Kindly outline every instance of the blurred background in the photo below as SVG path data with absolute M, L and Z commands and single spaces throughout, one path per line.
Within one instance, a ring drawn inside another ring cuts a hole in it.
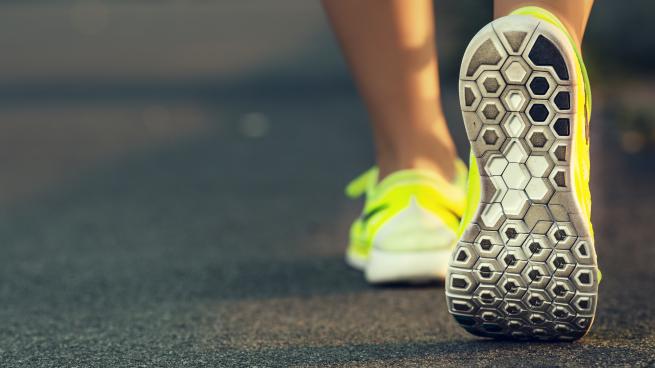
M 1 0 L 0 9 L 0 237 L 0 360 L 7 362 L 68 361 L 108 361 L 117 356 L 136 361 L 155 358 L 176 362 L 177 352 L 211 360 L 219 347 L 234 361 L 244 352 L 269 360 L 298 346 L 360 344 L 371 355 L 378 335 L 393 340 L 391 348 L 403 349 L 402 342 L 431 341 L 435 324 L 446 323 L 431 313 L 435 290 L 403 290 L 415 303 L 398 302 L 399 290 L 372 291 L 342 261 L 348 225 L 360 209 L 344 199 L 341 190 L 348 180 L 372 164 L 373 157 L 366 116 L 318 1 L 296 0 L 203 1 L 185 0 Z M 643 301 L 621 286 L 633 277 L 636 289 L 653 287 L 646 262 L 633 264 L 631 273 L 612 279 L 613 270 L 635 258 L 646 259 L 655 252 L 647 232 L 655 199 L 651 191 L 655 168 L 655 40 L 652 22 L 655 2 L 596 1 L 583 45 L 595 95 L 592 133 L 594 216 L 602 243 L 599 252 L 613 300 L 605 305 L 606 316 L 617 314 L 623 300 Z M 439 58 L 447 117 L 462 155 L 468 150 L 456 97 L 458 64 L 469 39 L 492 18 L 491 1 L 436 1 Z M 652 311 L 630 333 L 647 333 L 653 328 Z M 361 312 L 363 304 L 388 308 L 373 320 Z M 617 330 L 612 318 L 600 316 L 598 332 Z M 390 326 L 379 326 L 380 315 L 398 317 Z M 615 264 L 603 264 L 603 255 L 611 255 Z M 453 327 L 448 338 L 465 336 Z M 343 351 L 318 351 L 335 357 Z M 621 246 L 619 256 L 609 249 Z
M 276 115 L 302 103 L 302 98 L 326 99 L 315 103 L 331 114 L 329 121 L 349 119 L 359 133 L 366 121 L 356 100 L 337 108 L 332 101 L 354 100 L 354 87 L 317 1 L 282 0 L 278 1 L 213 2 L 188 0 L 152 1 L 89 0 L 23 1 L 0 1 L 0 20 L 3 25 L 0 39 L 5 51 L 0 59 L 0 172 L 2 184 L 0 204 L 27 199 L 86 172 L 127 157 L 157 151 L 202 137 L 215 137 L 219 147 L 222 139 L 279 141 L 277 154 L 284 155 L 283 138 L 292 126 L 314 124 L 317 119 L 307 115 L 300 121 Z M 602 109 L 608 118 L 606 129 L 626 154 L 648 154 L 655 142 L 652 63 L 655 53 L 650 17 L 655 7 L 645 0 L 625 6 L 622 2 L 598 1 L 593 11 L 584 44 L 593 84 L 596 111 Z M 450 111 L 449 118 L 462 152 L 466 148 L 454 97 L 459 60 L 470 37 L 491 18 L 491 7 L 472 1 L 437 1 L 438 39 L 443 84 Z M 360 145 L 369 145 L 367 136 L 359 134 Z M 357 110 L 358 115 L 347 114 L 343 109 Z M 370 162 L 370 153 L 365 148 L 362 152 Z

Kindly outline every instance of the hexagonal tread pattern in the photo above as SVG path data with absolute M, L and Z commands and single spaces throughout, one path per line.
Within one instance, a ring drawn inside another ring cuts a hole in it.
M 592 239 L 586 225 L 580 225 L 582 217 L 571 184 L 570 148 L 575 123 L 575 100 L 578 86 L 570 78 L 566 56 L 560 50 L 564 47 L 552 27 L 537 20 L 513 20 L 510 25 L 505 17 L 479 33 L 469 47 L 478 48 L 465 54 L 466 73 L 461 75 L 460 92 L 467 132 L 480 169 L 482 190 L 480 208 L 452 255 L 446 289 L 449 310 L 463 327 L 473 334 L 491 337 L 550 340 L 555 339 L 572 340 L 581 337 L 588 331 L 595 312 L 598 286 L 596 257 Z

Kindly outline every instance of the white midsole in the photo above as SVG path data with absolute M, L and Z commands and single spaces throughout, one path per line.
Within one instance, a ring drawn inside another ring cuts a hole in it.
M 367 258 L 354 255 L 349 252 L 347 252 L 345 259 L 347 264 L 355 269 L 356 269 L 360 271 L 364 271 L 366 268 L 368 262 Z
M 373 248 L 365 268 L 365 276 L 368 282 L 373 283 L 386 283 L 390 282 L 444 280 L 446 275 L 449 261 L 451 254 L 451 250 L 446 250 L 416 251 L 412 252 L 404 251 L 390 251 L 377 249 Z

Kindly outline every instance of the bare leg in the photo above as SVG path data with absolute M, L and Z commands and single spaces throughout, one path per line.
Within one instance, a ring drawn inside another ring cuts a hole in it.
M 436 172 L 449 179 L 453 179 L 456 151 L 445 121 L 440 99 L 432 0 L 323 0 L 324 6 L 349 64 L 372 121 L 376 150 L 376 156 L 381 178 L 395 171 L 406 169 L 422 169 Z
M 500 0 L 494 0 L 494 18 L 498 18 L 506 15 L 517 8 L 525 6 L 537 6 L 545 9 L 556 15 L 564 24 L 573 38 L 574 38 L 578 46 L 580 46 L 594 0 Z

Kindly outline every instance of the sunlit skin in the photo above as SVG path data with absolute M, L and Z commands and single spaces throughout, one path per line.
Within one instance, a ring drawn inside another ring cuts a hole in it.
M 396 171 L 407 169 L 420 169 L 435 172 L 450 180 L 454 175 L 455 147 L 446 123 L 442 107 L 435 36 L 435 24 L 432 0 L 322 0 L 328 16 L 368 111 L 371 120 L 376 152 L 376 162 L 380 169 L 380 179 Z M 532 5 L 544 8 L 558 16 L 568 29 L 579 46 L 594 0 L 538 0 L 534 1 L 496 0 L 494 4 L 494 17 L 501 17 L 520 7 Z

